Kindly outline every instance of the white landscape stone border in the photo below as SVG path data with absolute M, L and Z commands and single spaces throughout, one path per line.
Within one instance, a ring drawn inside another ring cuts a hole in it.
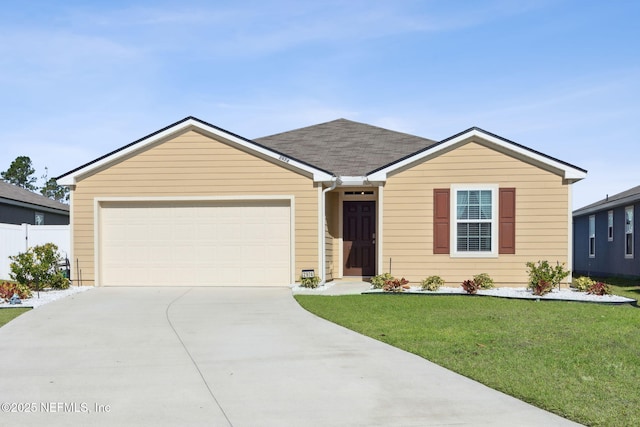
M 479 290 L 478 295 L 508 298 L 536 300 L 548 300 L 571 301 L 589 302 L 615 304 L 636 303 L 636 300 L 616 295 L 592 295 L 572 289 L 555 289 L 543 296 L 539 296 L 533 295 L 531 291 L 524 287 L 516 288 L 502 287 L 488 290 Z M 448 295 L 469 295 L 460 287 L 442 287 L 437 291 L 424 291 L 418 286 L 413 286 L 401 293 L 403 294 Z M 329 282 L 314 289 L 302 287 L 298 285 L 292 286 L 292 290 L 294 294 L 316 294 L 321 295 L 327 293 L 333 287 L 337 285 L 338 287 L 345 282 Z M 372 288 L 361 293 L 367 294 L 388 293 L 378 289 L 372 289 Z
M 40 291 L 39 296 L 37 292 L 32 292 L 32 297 L 27 299 L 23 299 L 21 304 L 15 304 L 13 305 L 8 302 L 0 303 L 0 308 L 36 308 L 46 304 L 66 297 L 72 295 L 92 289 L 94 287 L 86 286 L 71 286 L 67 289 L 63 290 L 48 290 Z
M 540 296 L 534 295 L 528 288 L 509 288 L 504 287 L 485 290 L 479 290 L 476 295 L 490 296 L 508 298 L 538 300 L 552 300 L 571 301 L 624 304 L 625 303 L 635 303 L 637 300 L 615 295 L 592 295 L 585 292 L 569 289 L 555 289 L 546 295 Z M 424 291 L 419 287 L 412 287 L 402 292 L 412 294 L 450 294 L 469 295 L 461 288 L 442 287 L 437 291 Z M 379 289 L 373 289 L 364 293 L 387 293 Z

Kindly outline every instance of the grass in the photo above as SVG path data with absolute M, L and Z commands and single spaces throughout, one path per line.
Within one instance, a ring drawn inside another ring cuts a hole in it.
M 0 309 L 0 327 L 4 326 L 7 323 L 22 314 L 30 310 L 30 308 L 7 308 L 3 309 Z
M 597 426 L 624 426 L 640 422 L 640 331 L 640 309 L 630 306 L 612 306 L 571 302 L 547 301 L 542 302 L 481 297 L 457 296 L 359 295 L 336 297 L 300 295 L 295 297 L 303 307 L 319 316 L 371 337 L 416 354 L 447 368 L 532 404 L 583 424 Z

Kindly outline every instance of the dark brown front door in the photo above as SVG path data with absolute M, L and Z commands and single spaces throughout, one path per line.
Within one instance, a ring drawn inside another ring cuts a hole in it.
M 343 276 L 371 276 L 375 275 L 375 220 L 376 216 L 375 209 L 375 201 L 344 201 L 343 206 L 343 253 L 344 259 Z

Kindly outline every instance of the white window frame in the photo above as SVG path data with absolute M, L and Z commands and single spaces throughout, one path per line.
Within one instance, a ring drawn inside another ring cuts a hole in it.
M 498 201 L 499 186 L 496 184 L 455 184 L 451 186 L 450 209 L 450 256 L 464 258 L 494 258 L 498 257 L 498 243 L 497 236 L 499 208 Z M 491 251 L 458 251 L 457 246 L 457 231 L 459 222 L 469 222 L 457 219 L 457 195 L 459 191 L 473 191 L 476 190 L 482 191 L 491 190 L 492 213 L 491 219 L 487 222 L 491 224 Z
M 609 210 L 607 214 L 607 219 L 608 229 L 607 231 L 608 241 L 611 242 L 614 240 L 613 224 L 614 222 L 614 212 L 613 210 Z
M 624 248 L 625 258 L 630 259 L 634 258 L 634 206 L 625 206 L 624 225 L 624 237 L 625 235 L 624 244 Z M 629 253 L 627 244 L 629 237 L 628 236 L 630 235 L 631 242 L 630 253 Z M 628 223 L 629 219 L 629 211 L 630 213 L 630 224 Z
M 588 240 L 588 248 L 589 258 L 595 258 L 595 248 L 596 244 L 595 235 L 595 215 L 590 215 L 588 219 L 588 228 L 589 226 L 588 235 L 589 239 Z

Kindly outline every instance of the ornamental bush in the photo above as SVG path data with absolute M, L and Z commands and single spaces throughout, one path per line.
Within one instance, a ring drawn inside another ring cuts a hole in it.
M 316 276 L 312 276 L 314 277 L 302 277 L 300 281 L 300 285 L 301 287 L 314 289 L 318 287 L 320 281 L 320 277 Z
M 58 269 L 58 264 L 63 260 L 62 256 L 58 253 L 58 247 L 52 243 L 45 243 L 47 244 L 31 247 L 25 252 L 8 258 L 13 261 L 10 265 L 11 272 L 10 277 L 22 285 L 26 286 L 35 291 L 40 291 L 46 287 L 50 287 L 54 289 L 68 289 L 70 281 Z
M 549 282 L 544 280 L 540 280 L 537 285 L 531 287 L 532 292 L 534 295 L 541 296 L 545 295 L 550 292 L 553 288 L 553 285 Z
M 528 288 L 532 290 L 535 295 L 544 295 L 560 284 L 561 280 L 569 275 L 569 271 L 564 269 L 564 264 L 558 264 L 554 267 L 551 266 L 548 261 L 544 260 L 545 261 L 540 261 L 536 264 L 532 262 L 527 262 L 526 265 L 528 268 L 529 279 Z M 537 292 L 544 292 L 542 293 L 535 293 Z
M 30 298 L 32 296 L 31 291 L 27 286 L 18 283 L 10 282 L 4 282 L 0 284 L 0 302 L 3 300 L 9 300 L 15 293 L 22 299 Z
M 494 282 L 492 278 L 486 273 L 483 273 L 476 275 L 473 277 L 473 281 L 478 285 L 480 289 L 492 289 L 494 286 Z
M 388 292 L 403 292 L 405 290 L 410 288 L 408 279 L 407 281 L 404 277 L 400 279 L 387 280 L 383 286 L 383 291 Z
M 608 284 L 601 282 L 596 282 L 598 283 L 594 283 L 586 290 L 587 294 L 600 295 L 598 296 L 609 295 L 612 293 L 611 289 Z
M 469 294 L 476 294 L 479 288 L 478 284 L 477 284 L 472 280 L 464 280 L 461 285 L 464 291 L 465 291 Z
M 431 291 L 436 291 L 442 286 L 446 283 L 445 282 L 440 276 L 434 275 L 426 278 L 421 282 L 422 288 L 422 290 Z
M 579 291 L 586 292 L 589 287 L 590 287 L 596 283 L 595 281 L 588 277 L 585 276 L 574 279 L 572 282 L 572 285 L 575 289 Z
M 382 273 L 384 274 L 377 275 L 373 277 L 370 279 L 372 286 L 373 289 L 382 289 L 387 281 L 392 280 L 394 280 L 394 277 L 389 273 Z

